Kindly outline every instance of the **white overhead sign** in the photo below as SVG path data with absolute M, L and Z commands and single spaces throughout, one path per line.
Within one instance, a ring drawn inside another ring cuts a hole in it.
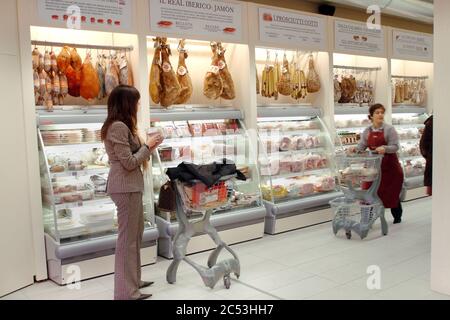
M 236 2 L 232 2 L 212 0 L 149 0 L 150 6 L 150 25 L 151 31 L 156 33 L 161 32 L 174 33 L 178 35 L 182 35 L 197 36 L 195 35 L 207 36 L 211 38 L 218 37 L 238 41 L 242 41 L 242 4 Z
M 91 26 L 110 28 L 112 30 L 127 29 L 131 29 L 132 0 L 38 0 L 38 10 L 40 18 L 48 23 L 57 22 L 66 22 L 68 27 L 80 29 L 87 28 Z
M 356 23 L 339 20 L 335 20 L 335 25 L 334 29 L 335 33 L 335 51 L 344 51 L 364 55 L 372 55 L 383 56 L 386 54 L 385 49 L 385 44 L 384 31 L 381 29 L 369 29 L 365 23 Z
M 422 60 L 433 61 L 433 36 L 431 35 L 414 33 L 395 30 L 393 30 L 393 56 L 396 58 L 406 59 L 410 59 L 414 60 L 417 59 Z
M 303 46 L 306 47 L 314 47 L 318 49 L 326 50 L 327 45 L 326 28 L 326 19 L 316 16 L 295 13 L 286 11 L 276 10 L 271 8 L 259 7 L 259 35 L 261 41 L 272 42 L 281 44 L 286 43 L 294 44 L 300 48 Z

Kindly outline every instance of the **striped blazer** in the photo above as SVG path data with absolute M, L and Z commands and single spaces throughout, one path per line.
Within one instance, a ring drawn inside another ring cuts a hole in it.
M 142 192 L 144 189 L 144 181 L 142 172 L 140 167 L 144 161 L 149 159 L 151 154 L 150 150 L 146 146 L 141 145 L 139 139 L 133 135 L 124 122 L 116 121 L 109 127 L 106 138 L 104 142 L 106 151 L 108 155 L 110 164 L 110 168 L 107 185 L 107 194 L 121 193 Z

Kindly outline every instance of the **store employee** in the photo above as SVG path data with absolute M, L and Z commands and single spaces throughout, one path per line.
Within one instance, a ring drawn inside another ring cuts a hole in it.
M 402 214 L 402 208 L 400 200 L 400 194 L 402 189 L 404 177 L 402 168 L 397 155 L 399 148 L 399 142 L 398 135 L 394 127 L 384 122 L 385 108 L 382 104 L 374 104 L 369 109 L 369 115 L 372 125 L 365 129 L 362 134 L 358 146 L 352 150 L 363 151 L 368 148 L 371 150 L 383 155 L 381 167 L 382 176 L 380 185 L 378 191 L 378 195 L 382 201 L 385 208 L 390 208 L 394 219 L 394 224 L 401 222 Z

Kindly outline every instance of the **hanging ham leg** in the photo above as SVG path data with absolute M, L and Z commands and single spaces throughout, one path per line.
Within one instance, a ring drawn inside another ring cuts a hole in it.
M 99 81 L 97 72 L 93 66 L 91 60 L 91 56 L 88 52 L 82 67 L 81 74 L 80 94 L 84 99 L 91 100 L 97 98 L 99 93 L 100 89 Z
M 115 60 L 111 57 L 110 56 L 107 66 L 105 78 L 105 84 L 106 94 L 109 96 L 114 88 L 118 86 L 119 84 L 119 70 Z
M 175 102 L 175 104 L 183 104 L 187 102 L 190 98 L 192 94 L 193 90 L 192 81 L 189 74 L 185 61 L 188 56 L 187 52 L 184 48 L 184 39 L 180 41 L 178 51 L 179 49 L 179 60 L 177 72 L 177 77 L 179 84 L 180 82 L 181 89 L 180 93 Z
M 161 53 L 162 61 L 162 65 L 161 82 L 162 86 L 161 99 L 160 103 L 162 107 L 167 107 L 173 104 L 179 95 L 181 90 L 181 87 L 179 83 L 175 73 L 171 65 L 169 57 L 171 53 L 170 48 L 166 43 L 167 39 L 163 38 L 162 41 L 162 49 Z
M 154 39 L 155 43 L 155 51 L 151 67 L 150 74 L 150 81 L 149 90 L 151 99 L 154 103 L 159 104 L 160 102 L 160 97 L 162 92 L 161 77 L 161 47 L 160 38 L 156 38 L 158 39 Z
M 211 46 L 213 54 L 212 61 L 210 66 L 206 74 L 204 81 L 204 85 L 203 92 L 206 97 L 210 99 L 218 99 L 221 95 L 223 91 L 223 81 L 220 75 L 220 70 L 218 65 L 220 59 L 217 51 L 217 44 L 213 43 Z
M 222 45 L 219 41 L 218 46 L 219 53 L 218 51 L 219 60 L 218 64 L 219 68 L 219 73 L 222 79 L 223 83 L 223 90 L 221 96 L 221 97 L 228 100 L 231 100 L 235 98 L 235 92 L 234 83 L 230 72 L 229 72 L 227 64 L 225 60 L 225 52 L 226 50 L 222 48 Z

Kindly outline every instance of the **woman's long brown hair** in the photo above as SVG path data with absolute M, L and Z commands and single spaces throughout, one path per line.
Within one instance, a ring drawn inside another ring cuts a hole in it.
M 107 105 L 108 111 L 107 117 L 101 129 L 101 137 L 102 141 L 106 140 L 108 130 L 112 123 L 119 121 L 125 123 L 132 133 L 133 135 L 137 136 L 137 119 L 138 103 L 140 99 L 140 93 L 136 88 L 126 85 L 118 85 L 111 93 L 108 99 Z
M 142 139 L 139 137 L 137 127 L 137 121 L 138 103 L 140 99 L 140 93 L 135 87 L 127 85 L 118 85 L 111 93 L 108 99 L 107 106 L 108 112 L 107 117 L 101 129 L 101 137 L 102 141 L 106 140 L 109 127 L 115 122 L 118 121 L 125 123 L 134 136 L 138 138 L 142 143 Z M 145 169 L 149 166 L 146 160 L 143 164 Z

